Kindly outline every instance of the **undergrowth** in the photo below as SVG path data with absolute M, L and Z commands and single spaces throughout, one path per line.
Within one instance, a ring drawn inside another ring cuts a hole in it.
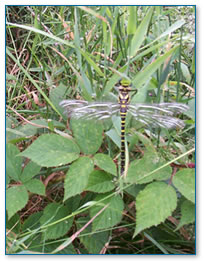
M 6 233 L 7 241 L 6 254 L 174 254 L 195 254 L 195 157 L 194 152 L 195 94 L 195 9 L 190 6 L 85 6 L 6 6 L 6 99 L 7 103 L 6 118 L 6 170 L 7 212 Z M 62 99 L 71 99 L 91 101 L 117 101 L 117 82 L 124 77 L 132 80 L 132 88 L 136 88 L 137 92 L 132 93 L 132 103 L 158 103 L 163 102 L 188 104 L 189 110 L 177 116 L 184 121 L 185 125 L 183 129 L 168 130 L 163 128 L 157 129 L 145 126 L 133 119 L 128 119 L 126 128 L 127 148 L 129 155 L 126 178 L 121 178 L 118 173 L 120 158 L 120 119 L 116 118 L 108 121 L 83 121 L 70 118 L 59 104 Z

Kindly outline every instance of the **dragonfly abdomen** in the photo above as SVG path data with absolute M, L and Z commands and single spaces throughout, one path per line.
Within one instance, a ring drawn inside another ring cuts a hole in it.
M 125 87 L 120 87 L 119 100 L 120 107 L 121 125 L 121 175 L 123 175 L 125 168 L 125 128 L 126 116 L 128 109 L 129 99 L 130 101 L 129 95 Z
M 120 112 L 121 120 L 121 175 L 123 174 L 125 166 L 125 128 L 126 116 L 126 112 Z

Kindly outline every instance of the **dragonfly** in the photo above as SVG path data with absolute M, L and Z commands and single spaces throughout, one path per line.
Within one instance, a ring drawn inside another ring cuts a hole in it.
M 190 108 L 186 105 L 181 103 L 170 103 L 148 104 L 134 104 L 130 102 L 130 92 L 135 90 L 131 89 L 130 81 L 126 79 L 122 79 L 119 83 L 118 88 L 118 103 L 110 102 L 91 102 L 80 100 L 64 100 L 60 102 L 60 106 L 64 108 L 69 117 L 73 117 L 79 119 L 94 120 L 102 120 L 110 118 L 115 115 L 120 114 L 121 124 L 121 145 L 120 154 L 121 152 L 120 161 L 120 175 L 123 176 L 125 168 L 125 157 L 126 153 L 125 140 L 125 133 L 126 117 L 127 113 L 131 114 L 136 120 L 145 125 L 150 126 L 154 128 L 183 128 L 185 125 L 183 121 L 175 116 L 176 114 L 180 114 L 184 112 Z

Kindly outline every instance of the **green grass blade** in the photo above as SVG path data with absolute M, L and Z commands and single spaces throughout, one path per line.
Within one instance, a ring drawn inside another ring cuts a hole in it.
M 136 22 L 137 14 L 137 7 L 135 6 L 128 6 L 129 16 L 128 15 L 128 20 L 127 31 L 128 35 L 134 35 L 136 31 L 136 24 L 137 20 Z
M 8 22 L 5 24 L 12 26 L 17 27 L 30 31 L 43 35 L 55 41 L 70 47 L 73 48 L 75 48 L 74 45 L 71 44 L 67 41 L 55 36 L 43 31 L 33 27 L 29 26 L 22 25 Z
M 146 35 L 150 22 L 154 8 L 152 7 L 151 7 L 148 12 L 147 14 L 142 21 L 136 31 L 131 42 L 131 44 L 128 50 L 128 53 L 130 57 L 134 56 L 136 55 L 139 48 L 145 39 Z
M 46 101 L 53 109 L 60 117 L 61 115 L 61 114 L 54 105 L 51 101 L 41 89 L 35 81 L 24 68 L 19 61 L 19 60 L 16 59 L 11 53 L 7 47 L 6 52 L 6 54 L 17 64 L 22 71 L 28 78 L 31 82 L 37 89 L 42 96 L 43 96 Z
M 161 56 L 158 58 L 152 63 L 146 67 L 143 71 L 139 72 L 133 80 L 132 82 L 134 86 L 138 89 L 142 87 L 142 86 L 151 76 L 165 61 L 168 57 L 174 53 L 178 48 L 178 46 L 177 46 L 173 48 L 172 49 L 162 56 Z

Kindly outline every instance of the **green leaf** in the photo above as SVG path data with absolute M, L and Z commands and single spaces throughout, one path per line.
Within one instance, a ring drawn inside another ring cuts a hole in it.
M 27 204 L 28 198 L 28 194 L 26 189 L 25 186 L 21 185 L 19 186 L 12 186 L 11 188 L 7 189 L 6 194 L 6 208 L 8 212 L 8 219 L 10 219 L 15 213 L 23 208 Z
M 22 157 L 17 156 L 19 153 L 20 152 L 18 148 L 15 146 L 11 144 L 6 144 L 6 172 L 7 176 L 11 178 L 16 181 L 20 180 L 19 179 L 20 174 L 22 169 Z
M 93 222 L 93 226 L 92 230 L 95 231 L 101 229 L 111 228 L 112 227 L 121 221 L 123 209 L 124 207 L 123 201 L 120 195 L 115 195 L 111 197 L 100 202 L 99 205 L 91 207 L 90 212 L 91 217 L 94 217 L 103 207 L 104 206 L 108 204 L 108 207 L 99 215 L 95 218 Z M 94 200 L 94 201 L 98 201 L 108 196 L 107 194 L 102 194 L 104 195 L 98 195 Z
M 40 219 L 41 226 L 49 225 L 50 224 L 56 222 L 61 219 L 69 215 L 69 213 L 67 210 L 66 206 L 62 205 L 61 205 L 58 203 L 50 203 L 52 204 L 48 204 L 44 210 L 43 213 L 42 217 Z M 47 227 L 46 228 L 44 232 L 44 238 L 45 240 L 52 239 L 56 239 L 65 235 L 72 225 L 73 221 L 73 218 L 68 218 L 70 219 L 66 219 L 60 222 Z
M 61 243 L 59 247 L 59 245 L 58 241 L 56 241 L 56 243 L 48 244 L 50 245 L 45 245 L 45 247 L 42 247 L 43 251 L 43 254 L 53 254 L 53 253 L 57 255 L 59 254 L 60 255 L 69 255 L 76 254 L 76 255 L 78 254 L 74 248 L 74 247 L 70 242 L 70 245 L 66 247 L 65 246 L 62 250 L 60 249 Z M 61 242 L 61 240 L 59 241 L 60 242 Z M 54 250 L 55 252 L 52 251 Z M 67 239 L 66 237 L 65 239 Z M 57 250 L 58 249 L 60 250 Z
M 6 130 L 6 142 L 9 143 L 14 143 L 12 144 L 18 143 L 15 141 L 20 141 L 25 139 L 26 138 L 26 134 L 16 129 L 7 127 Z
M 103 139 L 102 135 L 103 129 L 102 124 L 99 122 L 88 120 L 81 120 L 73 118 L 71 120 L 71 128 L 73 131 L 74 136 L 83 153 L 88 154 L 93 154 L 97 152 L 101 145 Z
M 146 34 L 149 26 L 150 20 L 151 19 L 154 8 L 155 7 L 151 7 L 140 24 L 135 33 L 131 42 L 128 53 L 130 57 L 131 56 L 137 55 L 136 54 L 139 48 L 145 39 Z
M 71 213 L 78 209 L 80 205 L 81 198 L 80 195 L 75 195 L 77 196 L 74 196 L 66 200 L 64 203 L 68 208 L 69 212 Z
M 163 157 L 159 157 L 157 153 L 153 151 L 147 151 L 149 150 L 145 151 L 144 155 L 141 159 L 133 161 L 130 165 L 128 170 L 127 177 L 127 181 L 133 183 L 141 184 L 150 182 L 154 180 L 164 180 L 168 179 L 171 175 L 171 167 L 167 166 L 153 173 L 152 175 L 146 176 L 149 173 L 155 170 L 166 163 L 165 162 L 162 158 Z
M 11 230 L 13 233 L 18 234 L 20 233 L 21 225 L 21 221 L 20 217 L 16 212 L 16 214 L 12 216 L 10 220 L 8 220 L 8 216 L 6 216 L 6 230 Z
M 84 191 L 88 183 L 89 176 L 90 174 L 93 170 L 93 162 L 90 158 L 86 157 L 81 157 L 71 165 L 66 175 L 65 181 L 64 184 L 65 193 L 64 194 L 64 201 L 69 198 L 78 194 L 79 194 Z
M 29 158 L 34 162 L 41 166 L 49 167 L 56 166 L 60 166 L 71 162 L 75 160 L 79 157 L 79 152 L 80 152 L 78 147 L 73 141 L 58 135 L 52 134 L 44 134 L 46 135 L 42 135 L 36 140 L 24 151 L 19 155 L 27 157 Z
M 58 87 L 55 88 L 50 91 L 50 99 L 59 112 L 61 113 L 62 117 L 65 117 L 64 113 L 64 109 L 58 104 L 64 99 L 65 99 L 65 95 L 69 92 L 67 91 L 70 90 L 68 87 L 61 83 L 60 83 Z
M 41 211 L 39 212 L 37 212 L 30 215 L 24 222 L 22 228 L 23 231 L 27 231 L 28 229 L 28 231 L 33 230 L 39 227 L 40 225 L 40 217 L 42 216 L 43 212 Z
M 187 83 L 190 83 L 191 79 L 191 74 L 190 73 L 187 65 L 183 63 L 180 63 L 181 70 L 184 78 Z
M 33 177 L 38 174 L 41 168 L 40 166 L 39 166 L 35 163 L 31 161 L 30 161 L 25 167 L 19 177 L 20 181 L 24 182 L 23 183 L 30 180 Z
M 113 128 L 108 131 L 104 133 L 109 137 L 110 137 L 110 138 L 120 149 L 121 140 L 120 136 L 115 129 L 116 128 Z
M 182 226 L 186 224 L 193 223 L 195 220 L 195 204 L 194 204 L 190 201 L 186 200 L 182 203 L 181 208 L 181 218 L 179 224 L 176 229 L 177 230 L 182 227 Z
M 189 110 L 187 110 L 184 114 L 193 119 L 194 121 L 195 119 L 195 98 L 192 99 L 188 102 Z
M 159 45 L 163 44 L 164 46 L 165 42 L 164 40 L 163 42 L 159 41 L 160 39 L 165 37 L 166 36 L 168 37 L 170 34 L 179 28 L 183 25 L 185 24 L 185 20 L 181 20 L 177 21 L 169 27 L 168 27 L 166 31 L 163 32 L 156 38 L 148 44 L 143 47 L 143 49 L 144 47 L 146 52 L 147 50 L 149 54 L 151 50 L 146 48 L 150 45 L 152 45 L 154 46 L 150 48 L 156 48 L 154 47 L 158 46 L 152 43 L 159 42 Z
M 32 193 L 41 195 L 45 195 L 45 187 L 43 183 L 38 179 L 32 179 L 26 182 L 24 182 L 24 187 L 25 185 L 26 189 Z
M 176 46 L 170 50 L 162 56 L 159 56 L 154 62 L 150 64 L 144 69 L 139 72 L 133 80 L 132 82 L 133 86 L 134 86 L 138 89 L 142 87 L 142 85 L 146 83 L 152 75 L 166 60 L 168 58 L 177 50 L 178 46 Z M 132 102 L 134 102 L 134 98 L 133 97 Z
M 81 235 L 80 240 L 86 248 L 88 250 L 89 254 L 99 254 L 99 253 L 108 241 L 109 233 L 108 231 L 96 233 L 92 233 L 92 229 L 90 224 L 88 227 L 83 230 L 84 237 L 83 235 L 82 237 Z M 80 217 L 76 222 L 78 230 L 82 228 L 90 219 L 89 217 Z
M 12 27 L 17 27 L 33 32 L 37 34 L 40 34 L 44 36 L 48 37 L 48 38 L 53 40 L 53 42 L 58 42 L 65 45 L 66 46 L 68 46 L 72 48 L 76 48 L 71 44 L 70 43 L 70 42 L 58 37 L 53 34 L 51 34 L 47 32 L 43 31 L 45 30 L 40 30 L 34 27 L 26 26 L 27 25 L 18 24 L 7 22 L 7 25 L 14 26 Z
M 129 17 L 128 15 L 128 20 L 127 31 L 128 35 L 135 34 L 136 29 L 136 25 L 137 21 L 136 22 L 137 12 L 137 7 L 135 6 L 128 6 L 127 9 L 128 7 Z
M 104 77 L 104 74 L 97 65 L 90 57 L 90 54 L 85 52 L 81 50 L 80 51 L 81 53 L 87 61 L 95 70 L 99 75 L 99 76 Z
M 95 164 L 103 170 L 107 172 L 116 176 L 117 174 L 116 166 L 113 161 L 110 157 L 110 156 L 100 153 L 99 153 L 94 156 L 94 160 Z
M 172 186 L 170 186 L 162 182 L 155 182 L 146 186 L 144 190 L 140 191 L 136 198 L 136 227 L 134 237 L 143 230 L 152 226 L 156 226 L 162 222 L 164 222 L 167 217 L 170 216 L 176 207 L 177 203 L 177 198 L 176 193 Z
M 173 178 L 173 183 L 178 190 L 179 190 L 182 195 L 192 202 L 195 203 L 195 171 L 194 169 L 186 168 L 185 169 L 178 171 Z
M 144 184 L 140 184 L 136 185 L 137 184 L 133 184 L 131 185 L 125 189 L 125 192 L 134 197 L 135 199 L 136 197 L 140 191 L 144 189 L 145 187 L 145 185 Z
M 112 176 L 109 174 L 103 171 L 99 170 L 94 170 L 90 175 L 88 180 L 88 184 L 86 188 L 86 190 L 95 192 L 102 193 L 108 192 L 114 189 L 114 185 L 112 182 Z
M 30 137 L 36 134 L 38 129 L 37 127 L 30 124 L 27 124 L 17 127 L 16 131 L 21 132 L 25 138 Z M 34 121 L 36 120 L 34 120 L 30 122 L 35 123 Z

